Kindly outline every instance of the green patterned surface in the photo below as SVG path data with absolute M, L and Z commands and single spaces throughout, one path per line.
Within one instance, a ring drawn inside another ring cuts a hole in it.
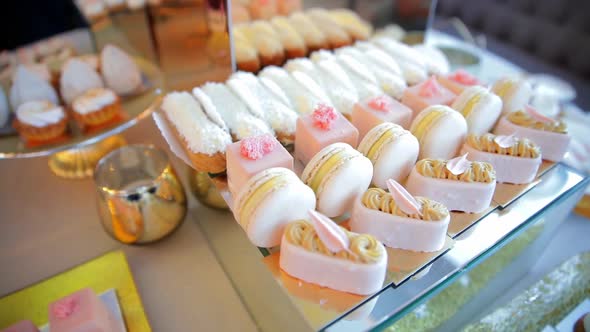
M 468 272 L 425 303 L 421 305 L 385 330 L 389 332 L 416 331 L 430 331 L 435 329 L 459 312 L 462 307 L 477 294 L 480 290 L 484 288 L 492 278 L 500 272 L 520 253 L 533 241 L 537 238 L 543 229 L 544 223 L 537 223 L 522 234 L 472 270 Z

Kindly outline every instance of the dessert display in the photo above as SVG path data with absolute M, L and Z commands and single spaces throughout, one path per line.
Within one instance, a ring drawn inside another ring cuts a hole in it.
M 547 117 L 541 114 L 530 106 L 526 105 L 521 109 L 508 114 L 502 117 L 493 132 L 499 135 L 512 135 L 529 139 L 539 146 L 542 152 L 542 158 L 546 160 L 557 162 L 562 161 L 572 138 L 567 133 L 567 127 L 564 122 Z
M 414 251 L 427 252 L 439 251 L 444 246 L 448 225 L 450 221 L 450 214 L 447 208 L 442 204 L 426 197 L 414 197 L 395 181 L 387 180 L 388 192 L 380 188 L 369 188 L 355 203 L 352 214 L 350 224 L 352 231 L 371 234 L 388 247 Z
M 297 113 L 282 102 L 285 98 L 288 100 L 286 96 L 280 97 L 273 92 L 281 92 L 280 88 L 276 87 L 271 91 L 267 88 L 271 82 L 267 82 L 263 85 L 256 76 L 250 73 L 242 72 L 238 72 L 231 75 L 227 83 L 231 89 L 247 106 L 250 112 L 257 117 L 265 120 L 272 128 L 275 132 L 280 142 L 285 145 L 293 144 L 295 137 L 295 133 L 297 117 Z
M 250 24 L 245 24 L 237 25 L 234 29 L 237 31 L 241 31 L 246 38 L 256 49 L 262 66 L 271 65 L 281 65 L 285 59 L 285 55 L 283 47 L 278 34 L 268 22 L 264 21 L 256 21 Z
M 492 92 L 501 98 L 503 103 L 502 113 L 503 115 L 523 108 L 529 101 L 532 95 L 532 88 L 530 84 L 526 79 L 522 79 L 510 77 L 506 77 L 495 82 L 492 87 Z
M 314 192 L 299 179 L 291 170 L 284 168 L 270 168 L 256 174 L 245 183 L 241 191 L 235 198 L 233 210 L 234 216 L 253 244 L 259 247 L 272 247 L 280 244 L 285 227 L 288 223 L 307 217 L 307 211 L 315 209 L 316 203 Z
M 420 52 L 407 45 L 388 37 L 373 37 L 370 41 L 375 45 L 379 47 L 395 60 L 399 64 L 406 82 L 410 85 L 414 85 L 427 79 L 428 75 L 428 72 L 426 68 L 426 63 Z
M 221 118 L 223 123 L 222 127 L 227 125 L 231 135 L 234 140 L 240 140 L 252 136 L 256 136 L 266 134 L 274 135 L 274 132 L 266 122 L 250 113 L 247 107 L 225 84 L 219 83 L 207 83 L 202 86 L 193 89 L 193 96 L 197 99 L 208 114 L 213 114 L 212 118 L 216 118 L 218 114 Z
M 205 114 L 199 103 L 187 92 L 172 92 L 165 96 L 161 106 L 166 119 L 171 125 L 174 135 L 179 141 L 196 169 L 207 172 L 214 173 L 219 173 L 225 171 L 226 167 L 226 162 L 225 155 L 226 147 L 232 142 L 230 134 L 221 127 L 210 120 Z
M 85 331 L 108 332 L 125 332 L 116 321 L 114 315 L 110 310 L 90 288 L 85 288 L 56 301 L 49 305 L 49 323 L 51 331 L 62 332 L 80 332 Z
M 331 48 L 337 48 L 352 44 L 352 39 L 345 29 L 338 24 L 329 14 L 327 10 L 318 8 L 314 8 L 307 11 L 306 10 L 306 14 L 317 27 L 325 34 L 327 41 Z
M 400 182 L 404 181 L 412 169 L 417 159 L 419 151 L 419 145 L 418 141 L 409 131 L 405 130 L 400 126 L 389 122 L 385 122 L 370 130 L 359 144 L 358 150 L 372 162 L 373 166 L 373 170 L 372 185 L 383 189 L 387 188 L 387 181 L 390 179 Z
M 419 44 L 412 47 L 419 52 L 423 57 L 425 64 L 427 70 L 429 74 L 434 75 L 443 75 L 448 74 L 450 69 L 450 65 L 445 55 L 436 47 L 429 45 L 423 44 Z
M 372 73 L 381 89 L 391 97 L 397 99 L 401 99 L 403 92 L 407 87 L 406 83 L 402 75 L 401 70 L 396 62 L 384 52 L 376 48 L 363 51 L 355 47 L 343 47 L 335 51 L 336 55 L 345 54 L 352 57 L 366 66 L 368 70 Z
M 458 112 L 446 106 L 440 105 L 435 105 L 427 108 L 415 117 L 410 128 L 411 133 L 417 138 L 420 144 L 420 150 L 419 159 L 432 158 L 437 158 L 448 159 L 456 156 L 467 135 L 467 124 L 463 116 Z
M 293 170 L 293 158 L 285 148 L 271 135 L 266 134 L 264 135 L 247 137 L 240 141 L 230 144 L 227 148 L 226 152 L 228 185 L 231 193 L 235 195 L 239 192 L 246 182 L 254 175 L 266 169 L 274 167 L 280 167 Z
M 314 211 L 309 211 L 309 221 L 304 217 L 287 225 L 281 242 L 280 261 L 280 266 L 283 271 L 292 276 L 311 283 L 337 290 L 362 295 L 368 295 L 376 292 L 381 289 L 385 280 L 387 261 L 387 253 L 383 245 L 371 235 L 353 233 L 342 228 L 326 217 Z
M 401 102 L 413 110 L 413 117 L 415 117 L 428 107 L 434 105 L 445 105 L 450 106 L 457 96 L 449 90 L 440 85 L 435 77 L 433 76 L 421 83 L 408 88 L 404 91 Z
M 280 67 L 272 66 L 268 66 L 261 71 L 258 76 L 262 79 L 270 80 L 282 89 L 289 99 L 291 104 L 300 115 L 311 113 L 319 103 L 332 106 L 332 104 L 329 98 L 313 79 L 303 72 L 297 71 L 290 73 Z
M 332 143 L 341 142 L 346 143 L 355 148 L 358 143 L 358 130 L 343 116 L 332 107 L 324 104 L 318 104 L 312 113 L 301 116 L 297 121 L 295 147 L 295 157 L 305 165 L 321 150 Z
M 494 168 L 490 163 L 466 160 L 468 156 L 464 155 L 450 160 L 432 159 L 423 159 L 417 162 L 410 174 L 405 187 L 412 195 L 426 197 L 441 203 L 451 211 L 458 211 L 470 213 L 480 213 L 487 209 L 490 205 L 496 185 L 496 177 Z
M 125 52 L 119 48 L 111 44 L 107 44 L 102 50 L 100 56 L 100 67 L 102 75 L 104 79 L 105 85 L 119 95 L 128 95 L 138 91 L 142 85 L 141 73 L 135 61 Z
M 482 85 L 480 81 L 476 77 L 472 75 L 468 72 L 462 69 L 459 69 L 450 74 L 437 76 L 439 83 L 457 95 L 461 94 L 466 88 L 477 85 Z
M 119 98 L 112 90 L 104 88 L 93 88 L 88 90 L 74 99 L 71 107 L 73 116 L 79 127 L 84 130 L 88 130 L 94 127 L 98 127 L 106 124 L 118 119 L 123 113 Z
M 271 19 L 270 22 L 272 26 L 276 32 L 284 48 L 287 59 L 302 57 L 307 56 L 307 47 L 304 39 L 291 24 L 286 17 L 280 17 L 278 16 Z
M 541 162 L 541 149 L 537 145 L 527 138 L 518 138 L 514 136 L 498 136 L 491 134 L 485 134 L 480 136 L 472 135 L 468 136 L 461 152 L 463 154 L 467 154 L 468 160 L 486 162 L 492 165 L 496 173 L 496 181 L 502 183 L 522 184 L 532 182 L 535 178 Z
M 29 101 L 47 100 L 55 104 L 59 103 L 59 99 L 55 90 L 48 81 L 26 67 L 21 65 L 22 66 L 17 66 L 13 79 L 13 83 L 10 90 L 10 103 L 13 110 L 15 110 L 22 104 Z
M 346 143 L 335 143 L 325 147 L 313 157 L 304 169 L 300 179 L 313 190 L 317 198 L 317 210 L 329 217 L 337 217 L 351 210 L 355 199 L 367 189 L 371 181 L 373 173 L 373 166 L 370 160 L 365 157 Z
M 480 135 L 491 131 L 500 116 L 502 109 L 502 100 L 496 95 L 491 92 L 487 89 L 480 86 L 473 86 L 465 89 L 455 100 L 452 104 L 451 108 L 461 113 L 466 118 L 468 129 L 468 133 L 478 135 Z
M 13 125 L 18 132 L 22 140 L 29 145 L 36 144 L 41 144 L 53 141 L 63 137 L 67 129 L 67 116 L 62 107 L 56 105 L 49 101 L 46 100 L 42 101 L 29 101 L 22 104 L 17 108 L 16 115 Z
M 71 59 L 67 61 L 62 70 L 60 81 L 60 90 L 63 100 L 67 105 L 71 105 L 76 98 L 83 94 L 87 90 L 95 88 L 103 88 L 104 84 L 100 75 L 87 63 L 78 59 Z
M 2 330 L 1 332 L 39 332 L 39 329 L 34 325 L 32 321 L 28 320 L 22 320 Z
M 386 95 L 382 95 L 372 98 L 366 99 L 355 104 L 351 118 L 352 124 L 358 129 L 360 139 L 364 138 L 369 131 L 376 126 L 384 122 L 389 122 L 397 124 L 405 128 L 409 128 L 412 117 L 412 113 L 411 109 Z
M 244 33 L 241 29 L 233 29 L 232 33 L 232 37 L 237 66 L 238 70 L 241 70 L 251 72 L 256 72 L 260 69 L 261 65 L 257 49 L 246 37 Z
M 343 8 L 329 11 L 328 14 L 332 19 L 335 22 L 349 34 L 352 39 L 357 40 L 366 40 L 372 35 L 373 31 L 373 27 L 367 22 L 366 22 L 359 17 L 357 13 L 349 9 Z
M 324 32 L 317 27 L 308 16 L 301 12 L 296 12 L 291 14 L 288 18 L 291 24 L 303 38 L 306 44 L 308 51 L 313 51 L 321 49 L 326 49 L 330 46 L 326 36 Z

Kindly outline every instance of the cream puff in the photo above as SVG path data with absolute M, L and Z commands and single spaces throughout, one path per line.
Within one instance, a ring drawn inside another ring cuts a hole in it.
M 448 159 L 454 157 L 459 151 L 467 135 L 467 124 L 463 116 L 456 111 L 446 106 L 440 105 L 435 105 L 427 108 L 420 113 L 413 121 L 410 130 L 420 143 L 420 150 L 419 159 L 430 158 L 437 158 Z

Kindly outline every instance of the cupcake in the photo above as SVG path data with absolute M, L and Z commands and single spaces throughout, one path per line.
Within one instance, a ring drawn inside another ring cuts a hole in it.
M 94 88 L 87 91 L 75 99 L 72 104 L 73 115 L 79 126 L 83 129 L 90 127 L 103 125 L 111 121 L 121 114 L 122 110 L 119 98 L 112 90 L 104 88 Z
M 44 100 L 42 101 L 30 101 L 22 104 L 18 107 L 13 125 L 23 140 L 28 143 L 41 143 L 50 141 L 58 138 L 64 134 L 67 128 L 67 116 L 63 109 L 49 101 Z

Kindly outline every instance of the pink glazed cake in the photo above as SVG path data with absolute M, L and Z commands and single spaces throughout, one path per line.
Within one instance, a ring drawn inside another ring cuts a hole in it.
M 51 332 L 125 332 L 115 320 L 113 314 L 94 292 L 91 288 L 85 288 L 56 301 L 49 305 L 49 324 L 51 328 Z
M 461 94 L 465 89 L 469 87 L 478 85 L 482 85 L 480 81 L 474 76 L 462 69 L 459 69 L 452 73 L 447 75 L 442 76 L 438 76 L 438 80 L 440 84 L 457 95 Z
M 384 122 L 391 122 L 399 125 L 404 128 L 408 129 L 411 123 L 412 117 L 412 110 L 406 106 L 386 95 L 371 98 L 355 104 L 353 110 L 351 119 L 352 124 L 359 130 L 359 138 L 361 139 L 374 127 Z
M 22 320 L 0 331 L 3 332 L 39 332 L 39 329 L 29 320 Z
M 436 105 L 451 105 L 456 97 L 456 95 L 448 89 L 441 85 L 434 76 L 421 83 L 411 87 L 405 90 L 401 100 L 403 103 L 413 110 L 413 117 L 416 117 L 421 111 L 429 106 Z
M 487 162 L 468 161 L 465 155 L 450 160 L 424 159 L 419 161 L 411 172 L 406 184 L 406 188 L 412 195 L 426 197 L 446 205 L 449 211 L 458 211 L 470 213 L 480 213 L 487 209 L 490 205 L 496 185 L 496 178 L 493 166 Z
M 359 132 L 346 118 L 332 107 L 323 104 L 319 104 L 312 113 L 301 116 L 297 121 L 295 147 L 295 157 L 305 165 L 311 160 L 314 155 L 325 147 L 333 143 L 339 142 L 346 143 L 354 148 L 358 145 Z
M 232 195 L 236 195 L 250 178 L 256 174 L 266 169 L 274 167 L 281 167 L 293 170 L 293 158 L 289 153 L 279 142 L 276 138 L 266 133 L 265 135 L 253 136 L 231 144 L 227 148 L 226 152 L 227 168 L 228 186 Z
M 309 211 L 311 221 L 303 220 L 295 221 L 287 225 L 281 242 L 280 257 L 280 266 L 283 271 L 294 277 L 310 283 L 340 291 L 363 295 L 369 295 L 380 290 L 385 279 L 387 263 L 387 253 L 383 244 L 371 235 L 350 232 L 339 226 L 328 218 L 314 211 Z

